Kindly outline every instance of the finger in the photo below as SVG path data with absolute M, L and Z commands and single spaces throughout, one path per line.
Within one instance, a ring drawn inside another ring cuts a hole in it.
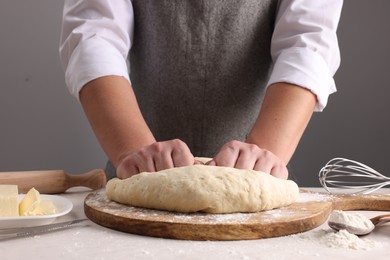
M 282 179 L 287 179 L 289 174 L 288 171 L 287 167 L 283 166 L 285 165 L 281 165 L 272 168 L 270 174 L 275 177 Z
M 194 163 L 194 165 L 204 165 L 206 164 L 198 160 L 195 160 Z
M 131 157 L 125 157 L 120 163 L 117 168 L 116 170 L 116 174 L 118 178 L 123 179 L 125 179 L 137 174 L 140 172 L 138 168 L 136 166 Z
M 132 176 L 140 173 L 137 167 L 131 167 L 126 169 L 122 168 L 118 168 L 116 172 L 118 178 L 123 179 L 124 179 L 128 178 Z
M 236 163 L 235 168 L 240 169 L 250 169 L 250 170 L 254 169 L 257 160 L 259 155 L 260 150 L 256 145 L 248 144 L 247 144 L 245 148 L 241 150 L 237 159 Z
M 271 174 L 271 170 L 273 169 L 274 165 L 273 161 L 264 159 L 265 158 L 259 158 L 256 162 L 253 168 L 254 170 L 264 172 L 270 174 Z
M 264 160 L 264 159 L 256 162 L 254 169 L 255 170 L 267 173 L 275 177 L 283 179 L 287 179 L 288 177 L 288 170 L 287 168 L 282 162 L 270 160 Z
M 141 172 L 156 172 L 157 170 L 155 162 L 155 158 L 161 148 L 161 144 L 159 142 L 155 142 L 142 148 L 133 154 L 134 161 L 136 166 L 139 170 Z
M 235 168 L 240 169 L 246 169 L 253 170 L 256 162 L 256 159 L 252 157 L 248 156 L 244 156 L 246 157 L 240 155 L 237 160 L 235 167 Z
M 137 162 L 136 166 L 139 170 L 140 174 L 142 172 L 155 172 L 157 171 L 154 162 L 153 158 L 147 158 L 147 160 L 141 160 L 138 162 Z
M 172 156 L 174 167 L 181 167 L 186 166 L 193 165 L 195 161 L 195 159 L 187 145 L 182 141 L 178 139 L 176 139 L 171 141 L 173 145 L 172 152 Z
M 151 147 L 153 146 L 149 146 L 143 149 L 142 149 L 134 154 L 133 155 L 133 160 L 136 167 L 138 168 L 139 172 L 155 172 L 156 170 L 156 168 L 154 162 L 153 154 L 151 151 Z
M 215 160 L 211 160 L 207 162 L 206 161 L 205 165 L 214 166 L 216 166 L 216 164 Z
M 231 141 L 223 146 L 216 156 L 215 155 L 214 160 L 217 166 L 234 167 L 235 167 L 237 159 L 239 155 L 240 149 L 240 142 L 236 141 Z
M 166 169 L 172 168 L 174 167 L 174 163 L 170 151 L 166 151 L 155 155 L 154 161 L 156 169 L 156 171 L 160 171 Z
M 191 153 L 182 153 L 178 151 L 173 151 L 172 156 L 174 167 L 181 167 L 193 165 L 195 164 L 195 160 Z M 200 164 L 202 163 L 198 161 L 199 165 Z

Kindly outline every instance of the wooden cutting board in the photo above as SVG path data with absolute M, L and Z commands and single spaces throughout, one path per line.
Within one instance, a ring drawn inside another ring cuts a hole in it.
M 319 226 L 326 221 L 332 210 L 390 210 L 390 194 L 360 195 L 333 195 L 301 191 L 298 200 L 290 206 L 263 212 L 253 213 L 215 214 L 198 213 L 186 214 L 132 207 L 109 201 L 105 194 L 105 189 L 90 193 L 86 198 L 84 204 L 85 213 L 89 219 L 98 224 L 116 230 L 136 234 L 157 237 L 190 240 L 245 240 L 283 236 L 307 231 Z

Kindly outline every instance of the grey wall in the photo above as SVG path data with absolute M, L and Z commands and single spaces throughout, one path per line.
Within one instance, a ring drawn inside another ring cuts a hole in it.
M 387 13 L 390 9 L 390 1 L 386 0 L 369 1 L 365 0 L 345 0 L 338 32 L 342 59 L 340 68 L 335 77 L 338 92 L 331 96 L 327 107 L 323 113 L 316 114 L 310 124 L 291 163 L 294 172 L 299 178 L 299 184 L 303 186 L 315 184 L 319 185 L 317 175 L 320 168 L 330 159 L 336 157 L 344 157 L 360 161 L 369 165 L 386 175 L 390 176 L 389 152 L 390 144 L 390 84 L 388 78 L 390 74 L 389 68 L 390 54 L 390 33 L 388 28 L 390 24 L 390 17 Z
M 65 86 L 63 72 L 59 61 L 58 46 L 63 1 L 57 0 L 1 0 L 0 5 L 0 128 L 0 171 L 52 169 L 62 169 L 74 173 L 80 173 L 91 169 L 104 167 L 104 156 L 93 135 L 79 104 L 69 93 Z
M 72 173 L 80 173 L 91 169 L 104 167 L 105 157 L 98 144 L 79 105 L 67 91 L 58 57 L 58 44 L 62 6 L 63 1 L 55 0 L 1 0 L 0 5 L 0 160 L 0 171 L 52 169 L 63 169 Z M 317 171 L 331 158 L 340 156 L 362 161 L 389 175 L 389 170 L 390 122 L 388 114 L 390 110 L 390 86 L 388 82 L 390 53 L 390 36 L 387 28 L 390 23 L 390 18 L 387 13 L 390 8 L 390 1 L 386 0 L 369 1 L 365 0 L 346 0 L 339 28 L 339 37 L 342 54 L 342 64 L 336 76 L 338 92 L 330 97 L 329 105 L 323 113 L 315 114 L 291 162 L 292 171 L 301 186 L 318 185 Z

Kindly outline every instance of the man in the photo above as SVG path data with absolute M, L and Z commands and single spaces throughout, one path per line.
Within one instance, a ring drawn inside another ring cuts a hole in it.
M 207 164 L 259 170 L 284 179 L 288 177 L 287 165 L 295 150 L 313 112 L 322 110 L 326 105 L 328 96 L 336 91 L 333 76 L 339 65 L 340 59 L 336 31 L 342 5 L 342 0 L 313 1 L 309 0 L 218 0 L 202 1 L 180 0 L 122 1 L 96 0 L 65 0 L 60 52 L 66 75 L 66 81 L 70 90 L 80 101 L 98 139 L 113 166 L 109 175 L 125 178 L 143 171 L 153 171 L 199 163 L 194 156 L 212 157 Z M 128 73 L 127 58 L 129 62 L 130 77 Z

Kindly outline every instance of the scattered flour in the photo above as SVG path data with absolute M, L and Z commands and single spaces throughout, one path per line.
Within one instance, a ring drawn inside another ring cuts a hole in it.
M 376 242 L 372 240 L 365 238 L 360 238 L 356 235 L 352 234 L 345 230 L 341 230 L 335 233 L 330 233 L 326 234 L 321 238 L 321 242 L 325 244 L 326 246 L 334 248 L 348 248 L 357 250 L 361 249 L 364 250 L 368 250 L 373 248 L 376 247 Z
M 361 238 L 353 234 L 352 234 L 345 230 L 341 230 L 337 232 L 330 229 L 321 229 L 319 230 L 315 230 L 311 231 L 298 235 L 299 238 L 307 240 L 313 241 L 327 247 L 339 249 L 342 248 L 357 250 L 368 250 L 373 249 L 381 245 L 379 243 L 367 238 Z
M 298 238 L 314 241 L 328 247 L 333 248 L 343 248 L 357 250 L 369 250 L 377 247 L 381 245 L 380 243 L 365 237 L 360 237 L 356 235 L 350 233 L 346 230 L 335 231 L 329 228 L 329 229 L 312 230 L 296 236 L 300 237 Z M 333 211 L 329 219 L 339 223 L 344 221 L 349 224 L 353 224 L 355 226 L 364 227 L 371 224 L 367 223 L 369 222 L 373 225 L 369 220 L 362 215 L 357 213 L 352 214 L 340 211 Z
M 300 192 L 297 200 L 296 203 L 314 202 L 317 201 L 330 201 L 332 198 L 332 196 L 328 194 L 319 193 L 311 192 Z

